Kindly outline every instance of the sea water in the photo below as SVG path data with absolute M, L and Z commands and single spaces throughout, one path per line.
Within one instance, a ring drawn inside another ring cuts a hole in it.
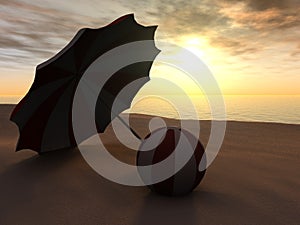
M 242 121 L 249 121 L 272 122 L 295 124 L 300 124 L 300 95 L 225 95 L 221 97 L 224 99 L 227 120 Z M 219 105 L 212 105 L 207 96 L 197 95 L 188 96 L 189 102 L 186 96 L 151 96 L 142 98 L 138 97 L 134 99 L 131 109 L 124 111 L 131 113 L 136 113 L 154 115 L 178 119 L 195 119 L 208 120 L 221 118 L 225 115 L 217 115 L 218 111 L 223 111 L 218 109 Z M 0 104 L 15 104 L 19 102 L 22 96 L 0 96 Z M 212 116 L 212 111 L 217 112 L 216 115 Z

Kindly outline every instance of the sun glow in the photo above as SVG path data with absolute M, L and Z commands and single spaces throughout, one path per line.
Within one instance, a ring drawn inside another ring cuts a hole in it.
M 201 42 L 200 42 L 199 38 L 190 38 L 192 39 L 188 39 L 186 42 L 187 45 L 194 46 L 200 45 Z
M 207 47 L 207 41 L 205 39 L 201 39 L 197 37 L 187 37 L 189 38 L 184 38 L 182 42 L 183 47 L 190 51 L 199 57 L 203 58 L 205 55 L 204 49 L 208 48 Z

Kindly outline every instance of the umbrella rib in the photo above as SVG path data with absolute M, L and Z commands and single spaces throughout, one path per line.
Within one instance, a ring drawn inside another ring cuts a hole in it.
M 116 117 L 123 123 L 123 126 L 124 124 L 126 128 L 128 128 L 133 135 L 140 140 L 142 140 L 142 139 L 138 133 L 125 122 L 124 119 L 123 119 L 111 109 L 111 111 L 114 115 Z M 92 87 L 88 84 L 88 82 L 83 79 L 82 79 L 84 83 L 88 86 L 91 91 L 92 89 L 92 92 L 94 92 Z M 102 100 L 101 103 L 105 106 L 108 111 L 109 111 L 109 108 L 107 104 L 100 98 Z

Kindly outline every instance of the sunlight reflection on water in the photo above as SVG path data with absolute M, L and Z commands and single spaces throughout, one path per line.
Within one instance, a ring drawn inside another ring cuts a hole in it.
M 227 113 L 227 120 L 244 121 L 278 122 L 283 123 L 300 124 L 300 95 L 224 95 L 224 99 Z M 131 109 L 124 112 L 126 112 L 156 115 L 171 118 L 180 118 L 177 112 L 167 101 L 163 101 L 163 95 L 161 99 L 153 98 L 147 98 L 136 103 L 134 99 Z M 212 119 L 210 107 L 205 97 L 198 95 L 191 96 L 191 99 L 197 112 L 199 120 L 210 120 Z M 177 102 L 173 103 L 176 107 L 176 104 L 180 104 L 184 110 L 182 115 L 183 119 L 198 119 L 193 117 L 191 111 L 188 107 L 184 107 L 186 103 L 183 96 L 176 96 Z M 16 104 L 21 100 L 22 96 L 0 96 L 0 104 Z

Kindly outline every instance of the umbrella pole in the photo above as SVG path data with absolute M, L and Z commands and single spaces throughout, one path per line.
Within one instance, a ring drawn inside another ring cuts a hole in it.
M 123 119 L 117 114 L 112 110 L 111 111 L 125 126 L 125 127 L 129 129 L 134 136 L 140 140 L 142 140 L 142 139 L 133 128 L 130 127 L 124 120 L 125 119 Z M 102 101 L 103 105 L 108 109 L 110 108 L 104 103 L 106 102 Z
M 124 120 L 125 119 L 123 119 L 117 114 L 113 111 L 111 110 L 112 113 L 125 125 L 125 127 L 129 129 L 134 136 L 140 140 L 143 140 L 134 129 L 129 126 Z M 102 101 L 103 105 L 108 109 L 109 107 L 104 103 L 106 102 Z
M 141 140 L 143 139 L 138 135 L 136 131 L 129 126 L 119 115 L 116 115 L 117 118 L 130 130 L 135 137 Z

